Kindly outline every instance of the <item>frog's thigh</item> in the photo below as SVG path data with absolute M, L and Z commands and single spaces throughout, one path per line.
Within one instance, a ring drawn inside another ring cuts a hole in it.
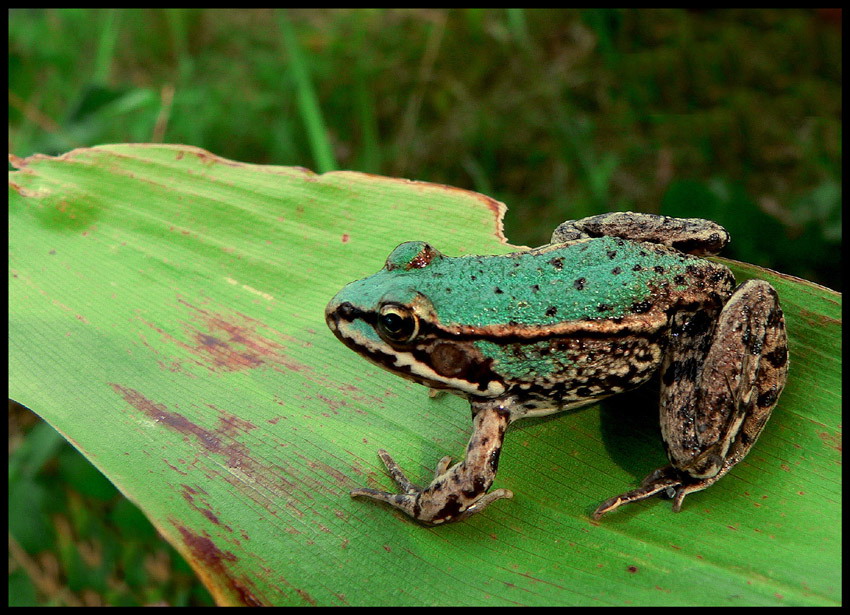
M 739 286 L 721 311 L 700 367 L 700 347 L 706 348 L 706 338 L 688 339 L 687 335 L 672 336 L 668 361 L 662 374 L 661 409 L 662 433 L 672 465 L 695 479 L 705 479 L 698 489 L 716 481 L 745 456 L 761 432 L 784 386 L 787 370 L 787 344 L 784 320 L 775 291 L 768 283 L 760 280 L 750 280 Z
M 551 243 L 567 243 L 593 237 L 607 236 L 659 244 L 674 248 L 682 252 L 701 255 L 716 254 L 729 242 L 729 233 L 721 226 L 708 220 L 692 218 L 676 218 L 654 214 L 630 212 L 613 212 L 564 222 L 557 227 L 553 234 Z

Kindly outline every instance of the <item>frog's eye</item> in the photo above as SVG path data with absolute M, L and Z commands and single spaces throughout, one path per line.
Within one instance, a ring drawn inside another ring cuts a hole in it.
M 415 338 L 418 332 L 418 319 L 411 309 L 398 304 L 386 304 L 381 307 L 377 322 L 377 330 L 380 336 L 387 342 L 405 343 L 409 342 Z

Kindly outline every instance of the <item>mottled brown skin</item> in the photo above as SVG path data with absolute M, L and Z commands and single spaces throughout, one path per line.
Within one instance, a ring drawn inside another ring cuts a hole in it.
M 774 289 L 763 280 L 749 280 L 740 285 L 723 307 L 715 324 L 712 314 L 704 312 L 676 314 L 661 374 L 661 392 L 660 415 L 662 435 L 671 465 L 658 469 L 645 478 L 639 488 L 606 500 L 593 512 L 596 519 L 624 504 L 645 499 L 662 492 L 674 499 L 673 510 L 679 512 L 685 495 L 702 490 L 715 483 L 746 455 L 762 431 L 785 383 L 788 365 L 787 343 L 783 316 Z M 679 333 L 689 328 L 704 331 L 695 341 Z
M 660 421 L 663 441 L 671 464 L 654 471 L 643 480 L 640 488 L 613 497 L 600 504 L 592 516 L 597 519 L 623 505 L 663 493 L 674 500 L 673 510 L 679 512 L 685 496 L 714 484 L 746 455 L 762 431 L 784 387 L 789 365 L 784 317 L 775 291 L 766 281 L 750 280 L 741 284 L 723 306 L 702 305 L 698 310 L 678 312 L 673 318 L 661 373 Z M 716 254 L 728 241 L 728 233 L 714 230 L 690 232 L 695 227 L 688 220 L 624 213 L 603 215 L 580 221 L 563 223 L 555 232 L 553 240 L 571 240 L 587 236 L 612 235 L 667 245 L 687 253 L 707 255 Z

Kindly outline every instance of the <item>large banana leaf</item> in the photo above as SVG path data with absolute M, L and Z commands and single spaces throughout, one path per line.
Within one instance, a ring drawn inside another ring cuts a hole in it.
M 479 195 L 447 187 L 346 172 L 317 175 L 303 169 L 238 164 L 190 147 L 114 145 L 75 151 L 57 158 L 12 159 L 19 170 L 10 174 L 10 394 L 53 425 L 131 499 L 185 556 L 221 604 L 683 605 L 840 604 L 841 576 L 840 295 L 810 283 L 741 264 L 732 265 L 741 278 L 759 276 L 777 286 L 787 316 L 791 358 L 790 382 L 753 453 L 716 486 L 688 497 L 679 515 L 663 499 L 646 500 L 593 522 L 589 515 L 601 500 L 636 485 L 642 476 L 665 461 L 655 422 L 652 393 L 633 395 L 564 415 L 521 422 L 509 430 L 496 484 L 516 494 L 462 523 L 427 529 L 381 505 L 347 496 L 357 486 L 393 488 L 375 453 L 387 448 L 414 480 L 427 481 L 439 457 L 462 455 L 470 427 L 468 404 L 450 394 L 430 399 L 425 389 L 375 368 L 337 342 L 323 322 L 323 306 L 344 283 L 377 271 L 392 248 L 404 240 L 425 239 L 447 254 L 508 252 L 500 231 L 501 204 Z

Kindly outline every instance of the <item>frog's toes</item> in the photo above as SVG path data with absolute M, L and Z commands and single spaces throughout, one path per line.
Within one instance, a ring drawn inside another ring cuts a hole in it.
M 641 483 L 641 487 L 610 498 L 599 505 L 592 515 L 595 520 L 599 519 L 605 514 L 627 504 L 647 499 L 663 492 L 664 494 L 674 498 L 674 511 L 678 511 L 681 506 L 681 501 L 689 491 L 685 491 L 682 478 L 679 472 L 670 466 L 667 466 L 656 470 L 647 476 Z
M 406 476 L 399 466 L 386 450 L 380 448 L 377 452 L 379 457 L 384 464 L 393 480 L 405 493 L 415 493 L 421 491 L 421 487 L 411 482 Z
M 475 513 L 479 512 L 493 502 L 499 499 L 509 499 L 513 498 L 513 492 L 507 489 L 499 488 L 478 498 L 474 503 L 468 506 L 464 512 L 459 515 L 456 519 L 451 519 L 454 521 L 461 520 Z
M 449 456 L 445 456 L 439 460 L 435 469 L 434 476 L 434 480 L 435 480 L 447 471 L 451 464 L 452 458 Z

